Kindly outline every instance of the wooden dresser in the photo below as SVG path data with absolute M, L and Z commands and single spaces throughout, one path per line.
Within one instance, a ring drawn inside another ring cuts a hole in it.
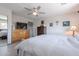
M 13 31 L 12 38 L 12 42 L 15 42 L 23 40 L 29 38 L 29 31 L 21 29 L 17 29 Z
M 46 33 L 46 27 L 44 25 L 44 21 L 42 19 L 41 24 L 38 28 L 37 26 L 37 35 L 47 34 Z
M 46 27 L 44 26 L 40 26 L 38 27 L 37 28 L 37 35 L 41 35 L 46 33 Z

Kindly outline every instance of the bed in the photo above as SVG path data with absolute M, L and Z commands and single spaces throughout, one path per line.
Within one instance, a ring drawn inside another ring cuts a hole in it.
M 7 29 L 4 29 L 0 31 L 0 38 L 3 39 L 7 39 L 7 33 L 8 35 Z
M 18 55 L 23 56 L 79 56 L 79 42 L 74 38 L 69 36 L 63 35 L 43 35 L 39 36 L 33 37 L 23 41 L 16 46 L 17 51 Z

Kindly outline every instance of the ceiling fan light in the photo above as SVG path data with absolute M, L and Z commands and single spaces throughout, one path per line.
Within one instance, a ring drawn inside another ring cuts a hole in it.
M 34 14 L 36 17 L 37 13 L 38 12 L 33 12 L 33 16 Z

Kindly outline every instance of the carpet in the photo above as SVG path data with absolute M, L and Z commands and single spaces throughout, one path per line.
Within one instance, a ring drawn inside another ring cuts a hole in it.
M 4 40 L 0 39 L 0 47 L 7 46 L 7 40 L 5 38 Z

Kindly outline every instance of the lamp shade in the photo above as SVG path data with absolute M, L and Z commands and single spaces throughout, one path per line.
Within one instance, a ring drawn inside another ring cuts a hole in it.
M 77 26 L 73 25 L 75 26 L 70 26 L 72 27 L 68 28 L 68 31 L 64 33 L 67 35 L 71 35 L 70 36 L 72 35 L 73 37 L 78 34 L 77 31 L 78 30 Z
M 71 31 L 73 32 L 72 36 L 74 37 L 75 35 L 75 31 L 77 31 L 77 27 L 75 26 L 71 26 Z
M 71 26 L 70 30 L 75 31 L 77 30 L 77 27 L 75 26 Z

